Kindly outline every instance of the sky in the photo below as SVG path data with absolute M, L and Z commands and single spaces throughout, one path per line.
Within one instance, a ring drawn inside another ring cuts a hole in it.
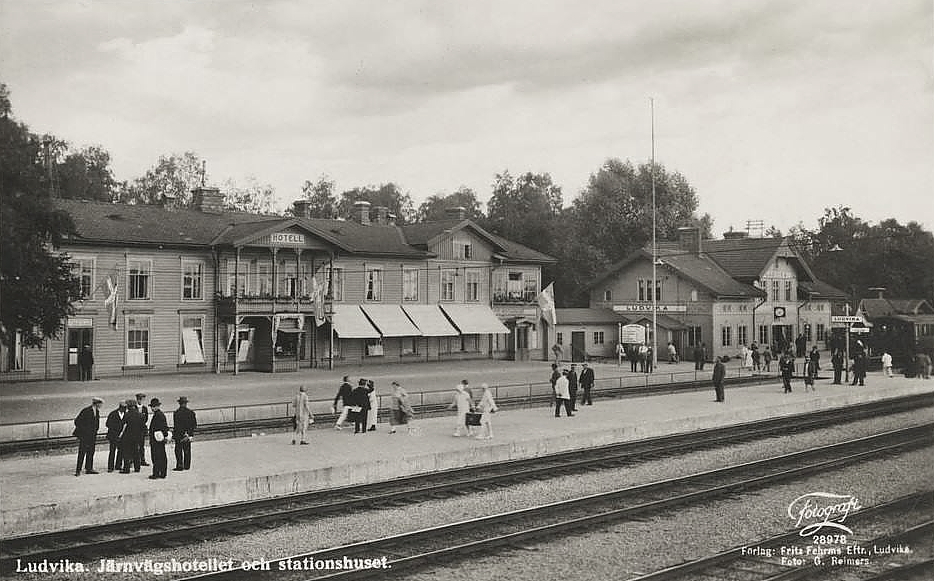
M 643 0 L 299 1 L 192 0 L 188 1 L 0 0 L 0 80 L 9 87 L 15 116 L 37 133 L 49 132 L 78 146 L 100 145 L 110 152 L 116 179 L 130 180 L 141 175 L 163 155 L 193 151 L 206 160 L 209 181 L 256 179 L 274 185 L 281 208 L 300 197 L 302 183 L 327 174 L 339 190 L 394 181 L 418 203 L 469 186 L 486 202 L 497 173 L 549 172 L 569 205 L 608 157 L 643 163 L 652 157 L 650 100 L 654 101 L 655 158 L 670 171 L 681 172 L 697 191 L 700 213 L 710 213 L 716 234 L 756 219 L 785 231 L 799 222 L 813 229 L 825 208 L 843 205 L 873 224 L 890 217 L 934 227 L 934 4 L 929 0 Z

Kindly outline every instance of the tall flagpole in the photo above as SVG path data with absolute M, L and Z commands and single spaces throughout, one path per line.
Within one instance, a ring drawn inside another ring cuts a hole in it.
M 656 209 L 655 165 L 655 142 L 654 119 L 654 99 L 650 97 L 651 115 L 651 139 L 652 143 L 651 166 L 652 206 L 652 298 L 653 313 L 652 318 L 653 323 L 652 334 L 652 366 L 653 370 L 657 370 L 658 361 L 657 338 L 657 274 Z

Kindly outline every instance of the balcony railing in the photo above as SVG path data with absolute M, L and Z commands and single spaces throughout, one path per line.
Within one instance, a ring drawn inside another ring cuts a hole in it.
M 503 291 L 494 291 L 493 296 L 493 302 L 497 304 L 527 304 L 536 303 L 537 299 L 537 293 L 533 291 L 515 291 L 511 292 Z
M 314 302 L 310 296 L 303 296 L 293 297 L 289 296 L 251 295 L 232 296 L 217 294 L 216 299 L 219 314 L 231 314 L 236 311 L 241 314 L 277 312 L 286 310 L 294 312 L 314 312 Z

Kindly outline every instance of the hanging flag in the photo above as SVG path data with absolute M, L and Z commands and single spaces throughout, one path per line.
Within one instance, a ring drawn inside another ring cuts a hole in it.
M 116 275 L 111 274 L 107 277 L 106 282 L 108 289 L 108 296 L 104 301 L 104 305 L 109 308 L 109 324 L 115 329 L 117 329 L 118 288 Z
M 318 284 L 315 276 L 313 276 L 311 282 L 312 292 L 312 296 L 314 303 L 314 312 L 317 325 L 321 325 L 325 322 L 324 301 L 324 286 Z
M 537 300 L 538 304 L 542 311 L 542 316 L 550 325 L 555 326 L 557 322 L 556 319 L 556 311 L 554 295 L 553 282 L 552 282 L 538 295 Z

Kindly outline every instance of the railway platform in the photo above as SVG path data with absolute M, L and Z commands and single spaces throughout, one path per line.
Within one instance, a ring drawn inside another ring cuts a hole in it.
M 352 429 L 336 430 L 330 427 L 309 430 L 310 446 L 291 445 L 291 433 L 255 434 L 251 437 L 193 442 L 192 469 L 180 472 L 172 471 L 174 460 L 170 445 L 168 479 L 148 480 L 151 468 L 127 475 L 106 472 L 107 446 L 98 446 L 95 458 L 96 475 L 74 476 L 75 454 L 42 455 L 0 459 L 2 538 L 126 520 L 142 516 L 366 483 L 497 461 L 526 458 L 570 450 L 851 405 L 912 394 L 934 392 L 934 382 L 915 379 L 885 378 L 879 374 L 865 387 L 837 386 L 818 381 L 817 391 L 805 393 L 799 380 L 792 394 L 784 394 L 779 383 L 727 388 L 726 403 L 715 403 L 713 390 L 614 400 L 600 399 L 592 406 L 579 406 L 576 416 L 555 418 L 551 407 L 535 407 L 502 411 L 493 416 L 494 440 L 453 437 L 454 415 L 415 420 L 412 432 L 389 433 L 389 424 L 379 423 L 377 431 L 355 436 Z

